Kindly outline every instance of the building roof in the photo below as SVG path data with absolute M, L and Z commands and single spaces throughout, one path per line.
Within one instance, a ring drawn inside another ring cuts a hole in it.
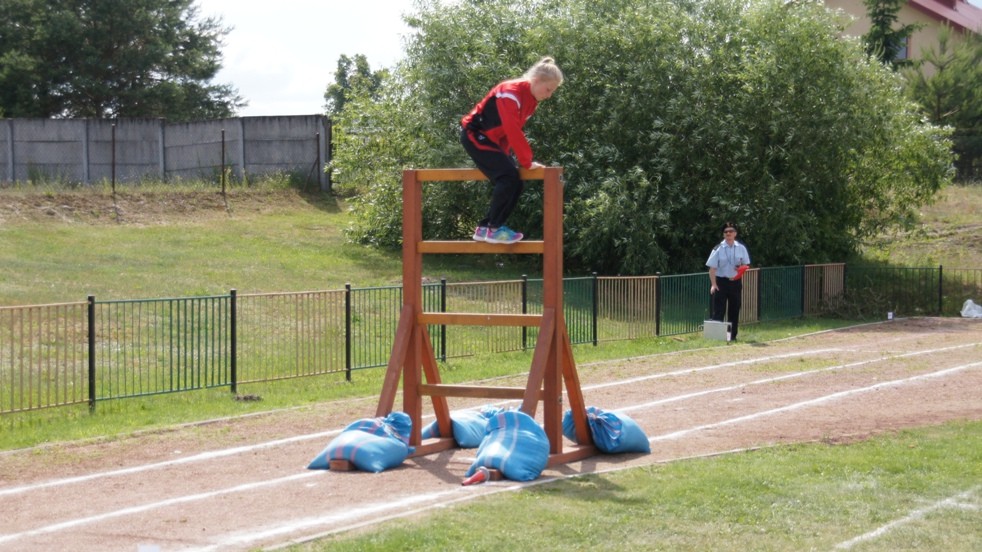
M 941 21 L 946 21 L 959 30 L 966 30 L 982 34 L 982 9 L 971 4 L 966 0 L 909 0 L 909 5 Z

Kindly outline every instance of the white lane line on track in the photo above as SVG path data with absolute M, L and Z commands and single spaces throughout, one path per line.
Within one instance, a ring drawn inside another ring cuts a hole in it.
M 842 391 L 816 398 L 772 409 L 678 431 L 649 438 L 648 442 L 660 441 L 674 439 L 707 429 L 712 429 L 765 417 L 825 403 L 849 396 L 868 392 L 886 387 L 903 385 L 929 379 L 947 376 L 958 372 L 977 367 L 982 367 L 982 362 L 975 362 L 915 376 L 878 383 L 870 386 Z
M 684 375 L 723 368 L 745 365 L 750 365 L 796 357 L 838 352 L 856 352 L 851 348 L 830 348 L 784 354 L 761 358 L 744 360 L 712 365 L 696 368 L 681 369 L 670 372 L 655 374 L 614 382 L 585 386 L 581 389 L 590 390 L 621 385 L 627 385 L 647 380 Z M 814 372 L 850 368 L 864 364 L 894 359 L 946 352 L 963 348 L 976 347 L 980 343 L 970 343 L 939 348 L 884 355 L 870 360 L 847 364 L 838 365 L 818 370 L 805 371 L 801 374 Z
M 184 464 L 252 452 L 256 450 L 275 447 L 295 442 L 329 437 L 339 434 L 342 428 L 329 431 L 297 436 L 261 443 L 202 453 L 182 458 L 74 477 L 59 479 L 4 489 L 0 489 L 0 497 L 51 487 L 85 482 L 100 478 L 127 475 Z M 730 366 L 755 362 L 750 360 L 715 365 L 663 374 L 648 377 L 663 377 L 700 371 L 724 368 Z M 840 351 L 837 349 L 820 349 L 812 351 L 798 352 L 786 355 L 778 355 L 756 359 L 757 363 L 791 357 L 813 354 L 821 354 Z M 628 384 L 648 378 L 646 377 L 623 382 L 621 384 Z M 607 385 L 601 384 L 595 387 L 588 386 L 582 389 L 591 389 Z
M 898 355 L 891 355 L 823 368 L 798 372 L 736 384 L 729 386 L 699 391 L 670 397 L 622 408 L 611 409 L 616 412 L 627 412 L 684 400 L 716 393 L 728 392 L 755 385 L 760 385 L 832 371 L 850 369 L 894 359 L 944 352 L 967 347 L 974 347 L 976 344 L 966 344 L 937 349 L 911 352 Z
M 294 520 L 286 523 L 269 526 L 257 531 L 228 535 L 219 542 L 205 547 L 189 549 L 195 552 L 208 552 L 238 545 L 243 545 L 290 534 L 302 530 L 337 522 L 345 522 L 351 519 L 370 519 L 360 524 L 344 524 L 345 531 L 364 525 L 376 524 L 382 520 L 404 516 L 407 508 L 415 507 L 421 511 L 427 509 L 427 506 L 419 507 L 417 505 L 452 495 L 470 491 L 468 487 L 455 487 L 454 489 L 420 495 L 409 495 L 396 500 L 371 504 L 363 507 L 343 510 L 337 513 L 324 516 L 312 516 Z M 467 496 L 439 503 L 443 505 L 473 498 L 474 493 L 470 492 Z M 394 510 L 395 514 L 383 515 Z
M 971 498 L 981 487 L 977 486 L 964 492 L 938 501 L 924 508 L 919 509 L 912 512 L 906 516 L 892 521 L 874 530 L 838 544 L 835 549 L 849 549 L 858 544 L 875 539 L 900 526 L 922 518 L 926 515 L 942 508 L 949 508 L 960 509 L 966 507 L 961 501 Z M 977 508 L 977 505 L 972 505 Z
M 756 358 L 692 368 L 681 369 L 670 372 L 661 373 L 604 383 L 581 387 L 585 390 L 592 390 L 631 384 L 656 379 L 697 373 L 731 367 L 755 364 L 792 358 L 840 352 L 844 349 L 832 348 L 788 353 L 761 358 Z
M 239 485 L 219 490 L 190 495 L 186 495 L 165 500 L 125 508 L 96 515 L 62 522 L 18 533 L 0 535 L 0 544 L 22 538 L 71 529 L 83 525 L 108 520 L 114 518 L 140 513 L 160 508 L 201 500 L 232 493 L 251 491 L 262 487 L 273 486 L 320 475 L 316 472 L 308 472 L 275 479 Z
M 444 508 L 479 497 L 483 497 L 505 492 L 512 492 L 540 485 L 584 475 L 584 473 L 567 475 L 542 477 L 526 482 L 519 482 L 504 480 L 480 485 L 485 488 L 478 494 L 469 494 L 436 504 L 427 505 L 411 510 L 398 511 L 392 514 L 352 523 L 318 533 L 295 538 L 273 545 L 263 546 L 263 550 L 271 551 L 278 550 L 367 526 L 377 525 L 386 521 L 407 517 L 440 508 Z M 755 450 L 755 448 L 740 448 L 723 451 L 681 457 L 670 460 L 672 462 L 734 454 Z M 620 472 L 638 466 L 615 466 L 590 472 L 593 475 Z M 193 552 L 202 552 L 215 549 L 216 545 L 205 549 L 197 549 Z M 478 487 L 466 487 L 465 489 L 476 491 Z M 238 536 L 236 540 L 241 541 L 243 536 Z
M 977 367 L 982 367 L 982 361 L 944 369 L 930 373 L 880 383 L 870 386 L 839 392 L 777 408 L 703 425 L 650 438 L 648 442 L 675 439 L 697 431 L 725 426 L 825 403 L 853 395 L 863 393 L 890 386 L 899 386 L 932 378 L 944 377 L 958 372 Z M 284 483 L 303 478 L 318 475 L 317 471 L 267 481 L 232 487 L 225 489 L 127 508 L 81 519 L 68 521 L 14 534 L 0 535 L 0 543 L 7 542 L 28 536 L 52 532 L 124 515 L 141 512 L 156 508 L 237 492 Z M 343 514 L 318 518 L 327 523 L 353 519 L 353 513 L 367 510 L 374 513 L 389 507 L 393 503 L 390 499 L 356 510 L 344 510 Z M 271 531 L 279 533 L 280 529 L 272 528 L 253 533 L 240 533 L 233 536 L 237 543 L 251 542 L 259 539 Z M 214 546 L 224 546 L 221 543 Z M 308 527 L 312 521 L 308 520 Z
M 73 477 L 59 479 L 4 489 L 0 489 L 0 497 L 53 487 L 86 482 L 101 478 L 127 475 L 184 464 L 215 459 L 298 442 L 335 436 L 340 433 L 342 428 L 329 431 L 296 436 L 267 442 L 202 453 L 177 459 Z M 628 385 L 647 380 L 677 376 L 744 365 L 749 365 L 790 358 L 846 351 L 850 349 L 830 348 L 775 355 L 765 357 L 684 369 L 623 380 L 617 382 L 584 386 L 581 390 L 591 390 L 620 385 Z M 948 351 L 978 345 L 973 343 L 936 349 L 931 349 L 881 357 L 876 359 L 821 369 L 824 371 L 854 367 L 866 363 Z M 643 405 L 615 410 L 622 412 L 659 404 L 739 388 L 735 387 L 703 391 L 683 396 L 664 399 Z M 815 372 L 814 370 L 796 374 L 789 374 L 775 379 L 791 378 Z M 766 379 L 761 381 L 742 385 L 766 383 Z
M 267 448 L 271 448 L 291 443 L 326 437 L 338 434 L 342 431 L 338 429 L 319 433 L 302 435 L 255 444 L 201 453 L 177 459 L 102 472 L 26 485 L 4 489 L 0 489 L 0 497 L 51 487 L 84 482 L 100 478 L 111 477 L 126 475 L 183 464 L 220 458 Z

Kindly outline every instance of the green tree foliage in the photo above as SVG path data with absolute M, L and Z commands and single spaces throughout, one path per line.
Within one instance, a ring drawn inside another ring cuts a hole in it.
M 198 11 L 191 0 L 5 0 L 0 20 L 0 107 L 8 117 L 164 117 L 174 120 L 227 117 L 244 104 L 231 86 L 209 83 L 220 68 L 220 42 L 228 31 L 215 18 L 198 19 Z
M 768 265 L 844 260 L 867 237 L 905 219 L 951 177 L 950 145 L 943 130 L 922 121 L 916 106 L 901 94 L 901 77 L 868 57 L 858 42 L 840 39 L 841 29 L 823 6 L 807 3 L 787 6 L 781 0 L 726 0 L 637 2 L 630 0 L 417 1 L 417 13 L 407 20 L 415 30 L 404 63 L 384 85 L 387 99 L 371 104 L 351 102 L 337 125 L 344 138 L 335 158 L 339 182 L 368 191 L 355 204 L 360 218 L 350 233 L 357 240 L 388 246 L 399 245 L 401 168 L 471 165 L 457 141 L 459 118 L 499 80 L 518 76 L 542 55 L 554 56 L 568 78 L 553 98 L 543 103 L 526 128 L 538 161 L 564 165 L 567 197 L 565 228 L 567 268 L 611 274 L 644 274 L 701 270 L 710 249 L 720 238 L 719 227 L 725 219 L 737 221 L 757 263 Z M 426 186 L 423 233 L 428 239 L 464 239 L 487 206 L 490 186 L 485 183 Z M 541 186 L 531 183 L 508 225 L 535 235 L 541 226 Z
M 863 37 L 867 53 L 878 59 L 883 63 L 896 68 L 910 66 L 910 59 L 897 58 L 901 52 L 907 45 L 909 37 L 921 26 L 914 24 L 902 25 L 896 29 L 892 28 L 897 24 L 899 10 L 906 4 L 908 0 L 863 0 L 872 26 Z
M 387 75 L 387 70 L 372 71 L 366 56 L 362 54 L 357 54 L 352 58 L 342 54 L 338 60 L 334 81 L 328 86 L 324 95 L 326 103 L 325 107 L 328 115 L 336 116 L 343 110 L 349 95 L 353 95 L 378 99 L 382 80 Z
M 947 25 L 939 29 L 937 46 L 921 51 L 921 57 L 912 68 L 906 69 L 903 73 L 908 83 L 907 91 L 914 100 L 922 106 L 932 122 L 953 127 L 953 148 L 958 157 L 956 164 L 960 178 L 966 180 L 982 178 L 982 74 L 982 35 L 968 32 L 953 37 L 953 30 Z

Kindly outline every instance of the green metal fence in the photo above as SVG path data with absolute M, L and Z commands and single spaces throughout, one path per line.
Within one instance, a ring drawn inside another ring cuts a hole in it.
M 759 307 L 759 312 L 756 320 L 763 321 L 779 320 L 799 317 L 804 314 L 804 267 L 790 267 L 762 268 L 750 275 L 749 283 L 756 283 L 758 291 L 757 303 Z
M 941 283 L 941 316 L 959 316 L 967 300 L 974 300 L 974 302 L 982 304 L 982 269 L 952 268 L 939 267 L 939 271 Z
M 252 294 L 231 294 L 235 299 L 236 314 L 235 319 L 236 370 L 234 384 L 279 380 L 300 377 L 347 372 L 350 365 L 348 344 L 351 333 L 346 324 L 346 313 L 350 312 L 347 290 L 332 290 L 294 293 Z
M 94 343 L 90 358 L 94 363 L 94 400 L 140 396 L 231 385 L 230 324 L 230 296 L 203 297 L 93 302 L 96 311 L 93 323 Z
M 234 393 L 239 384 L 333 374 L 351 379 L 354 371 L 387 365 L 402 304 L 401 286 L 354 289 L 348 285 L 342 290 L 291 293 L 227 295 L 204 297 L 114 301 L 97 301 L 0 308 L 0 414 L 19 412 L 121 398 L 228 386 Z M 744 276 L 742 323 L 833 313 L 850 317 L 883 318 L 889 311 L 898 316 L 958 315 L 966 298 L 982 302 L 982 269 L 904 268 L 849 266 L 832 264 L 751 269 Z M 564 315 L 571 343 L 581 344 L 698 332 L 710 313 L 709 280 L 705 273 L 632 277 L 581 277 L 564 279 Z M 517 280 L 466 283 L 430 282 L 424 283 L 424 309 L 430 312 L 542 313 L 542 280 L 524 278 Z M 534 349 L 538 330 L 534 327 L 432 327 L 427 328 L 438 359 L 488 353 Z
M 91 395 L 89 387 L 89 308 L 86 302 L 13 307 L 0 307 L 0 414 L 87 403 Z
M 849 266 L 845 273 L 845 290 L 846 304 L 851 312 L 860 317 L 883 317 L 889 312 L 900 313 L 907 316 L 930 315 L 940 315 L 942 311 L 943 283 L 941 267 L 933 268 L 904 268 Z
M 598 277 L 595 286 L 595 305 L 592 323 L 594 327 L 594 343 L 625 339 L 635 339 L 659 335 L 658 321 L 659 303 L 658 291 L 661 278 L 657 276 L 643 276 L 639 277 Z
M 704 321 L 710 317 L 710 311 L 711 307 L 709 289 L 710 283 L 705 273 L 696 274 L 661 276 L 657 279 L 659 284 L 658 321 L 658 335 L 663 336 L 696 332 L 700 329 Z

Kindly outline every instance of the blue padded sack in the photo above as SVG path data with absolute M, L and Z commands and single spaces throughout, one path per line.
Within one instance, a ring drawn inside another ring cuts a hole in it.
M 383 418 L 365 418 L 354 422 L 349 425 L 342 431 L 357 430 L 383 437 L 388 436 L 400 440 L 408 445 L 411 432 L 412 422 L 408 414 L 401 412 L 393 412 Z
M 626 414 L 613 412 L 591 406 L 586 409 L 587 420 L 594 443 L 598 450 L 605 453 L 624 453 L 637 452 L 650 453 L 650 444 L 646 435 L 637 423 Z M 566 410 L 563 419 L 563 434 L 572 441 L 576 442 L 575 427 L 571 410 Z
M 407 414 L 400 412 L 394 412 L 383 418 L 362 419 L 351 424 L 329 443 L 327 447 L 312 460 L 307 469 L 329 469 L 330 460 L 347 460 L 359 470 L 377 473 L 401 464 L 415 448 L 408 446 L 411 429 L 411 420 Z
M 466 476 L 472 476 L 480 466 L 499 470 L 505 478 L 516 481 L 528 481 L 536 479 L 547 466 L 550 446 L 547 436 L 542 428 L 528 415 L 520 411 L 503 411 L 490 418 L 487 424 L 487 432 L 478 449 L 476 460 L 467 471 Z
M 468 410 L 450 413 L 454 441 L 461 448 L 478 448 L 486 433 L 489 418 L 503 410 L 497 407 L 486 407 L 480 411 Z M 422 430 L 422 439 L 440 437 L 439 429 L 435 420 Z

